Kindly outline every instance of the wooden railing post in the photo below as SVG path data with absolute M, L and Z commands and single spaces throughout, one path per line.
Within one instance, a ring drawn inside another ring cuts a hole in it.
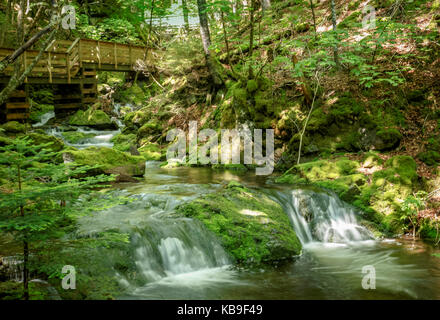
M 78 47 L 79 63 L 80 68 L 82 68 L 82 56 L 81 49 L 82 51 L 81 45 L 82 41 L 80 40 L 79 39 Z
M 71 81 L 71 77 L 70 62 L 70 54 L 66 54 L 66 62 L 67 74 L 68 82 L 70 85 Z
M 26 71 L 27 67 L 27 53 L 25 50 L 23 54 L 24 64 L 24 71 Z M 24 82 L 27 83 L 28 81 L 28 77 L 25 77 L 25 78 Z
M 101 42 L 97 41 L 97 46 L 98 52 L 97 57 L 98 55 L 98 64 L 100 70 L 101 68 L 101 52 L 100 43 Z
M 117 52 L 117 46 L 115 42 L 114 44 L 114 59 L 115 69 L 118 69 L 118 65 Z
M 49 78 L 49 82 L 52 83 L 52 73 L 51 58 L 51 53 L 49 50 L 48 55 L 48 66 Z
M 132 67 L 132 51 L 131 44 L 129 44 L 129 63 L 131 69 Z

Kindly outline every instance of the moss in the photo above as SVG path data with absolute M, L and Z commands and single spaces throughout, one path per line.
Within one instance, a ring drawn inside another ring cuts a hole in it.
M 334 160 L 322 160 L 305 163 L 294 166 L 275 181 L 281 183 L 308 183 L 334 191 L 344 200 L 354 205 L 362 210 L 367 219 L 377 226 L 383 232 L 400 233 L 403 229 L 403 223 L 399 218 L 400 206 L 404 199 L 417 188 L 418 179 L 415 160 L 408 156 L 396 156 L 389 159 L 384 163 L 376 153 L 371 152 L 364 154 L 362 162 L 364 168 L 374 168 L 374 172 L 367 181 L 366 175 L 357 172 L 360 163 L 342 158 Z
M 54 106 L 49 104 L 34 104 L 31 109 L 30 112 L 30 118 L 29 116 L 30 121 L 34 122 L 39 122 L 41 118 L 42 115 L 51 111 L 54 111 Z
M 418 160 L 419 159 L 426 164 L 430 166 L 432 166 L 437 165 L 440 161 L 440 153 L 431 150 L 429 151 L 422 152 L 417 155 Z
M 329 116 L 321 109 L 323 108 L 316 108 L 312 113 L 309 120 L 306 130 L 310 132 L 315 132 L 317 131 L 326 132 L 330 123 L 331 122 Z
M 330 109 L 330 116 L 337 122 L 345 125 L 354 121 L 358 119 L 358 118 L 364 110 L 364 106 L 360 102 L 353 98 L 349 96 L 341 96 L 336 102 Z
M 31 133 L 27 136 L 35 143 L 33 144 L 38 145 L 52 143 L 45 149 L 47 149 L 54 152 L 58 152 L 64 149 L 65 146 L 62 140 L 53 136 L 37 133 Z
M 121 102 L 134 104 L 138 106 L 142 106 L 146 99 L 145 94 L 143 90 L 139 85 L 135 84 L 124 90 L 118 91 L 115 98 L 119 101 Z
M 114 145 L 113 148 L 117 150 L 125 152 L 129 151 L 131 146 L 135 146 L 136 144 L 136 135 L 134 134 L 125 134 L 119 133 L 112 138 L 111 141 Z
M 75 131 L 65 131 L 67 132 L 62 132 L 63 139 L 67 142 L 72 144 L 76 144 L 86 139 L 92 138 L 96 135 L 92 133 L 87 133 Z
M 247 85 L 246 87 L 248 92 L 251 93 L 252 93 L 258 90 L 258 82 L 256 80 L 252 79 L 247 81 Z
M 223 247 L 234 258 L 236 263 L 247 267 L 262 264 L 274 264 L 281 261 L 290 260 L 301 252 L 301 245 L 288 219 L 281 206 L 264 194 L 247 188 L 235 182 L 231 182 L 225 189 L 218 193 L 205 195 L 189 203 L 180 206 L 177 211 L 184 216 L 200 220 L 221 239 Z
M 138 137 L 139 139 L 150 136 L 151 135 L 156 135 L 161 133 L 162 132 L 162 128 L 161 125 L 157 122 L 152 121 L 145 123 L 138 131 Z
M 143 176 L 145 169 L 145 159 L 140 156 L 133 156 L 123 152 L 109 148 L 101 147 L 102 148 L 94 147 L 90 147 L 81 150 L 71 149 L 64 152 L 71 155 L 76 163 L 83 165 L 99 165 L 100 167 L 96 173 L 103 173 L 124 175 L 131 176 Z
M 109 116 L 102 110 L 97 110 L 93 108 L 89 108 L 87 111 L 79 110 L 69 119 L 69 124 L 79 126 L 90 126 L 104 129 L 107 128 L 114 128 L 115 124 L 111 120 Z
M 5 130 L 3 131 L 7 134 L 11 133 L 14 134 L 19 133 L 23 133 L 27 130 L 26 129 L 25 125 L 20 123 L 16 121 L 9 121 L 1 126 L 1 128 Z
M 145 160 L 153 160 L 157 161 L 161 160 L 165 158 L 165 154 L 162 153 L 160 148 L 157 144 L 151 143 L 149 143 L 144 145 L 140 148 L 138 150 Z
M 378 139 L 375 143 L 375 148 L 378 150 L 383 151 L 395 149 L 400 143 L 401 138 L 402 140 L 402 136 L 401 134 L 398 130 L 393 128 L 388 128 L 390 129 L 382 129 L 378 131 L 377 131 L 376 135 Z

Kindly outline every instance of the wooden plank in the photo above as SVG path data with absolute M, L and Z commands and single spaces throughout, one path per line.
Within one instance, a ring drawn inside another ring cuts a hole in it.
M 6 109 L 29 109 L 30 107 L 29 103 L 25 102 L 7 102 L 6 105 Z
M 6 120 L 24 120 L 29 118 L 30 114 L 28 113 L 13 113 L 9 114 L 10 113 L 6 114 Z
M 66 104 L 55 104 L 54 107 L 56 109 L 73 109 L 80 108 L 82 105 L 82 103 L 70 103 Z
M 81 99 L 82 96 L 81 93 L 72 93 L 72 94 L 54 95 L 54 98 L 52 98 L 56 101 L 63 100 L 80 99 Z

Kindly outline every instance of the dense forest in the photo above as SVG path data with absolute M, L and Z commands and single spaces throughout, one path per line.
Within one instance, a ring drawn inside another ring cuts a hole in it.
M 440 229 L 440 0 L 94 0 L 1 0 L 0 11 L 0 299 L 251 299 L 321 299 L 332 298 L 355 299 L 439 299 Z M 376 266 L 377 290 L 363 290 L 363 266 Z M 225 132 L 252 133 L 245 142 L 226 146 Z M 169 154 L 182 138 L 184 155 L 178 162 Z M 236 147 L 236 161 L 217 161 L 226 149 L 233 153 Z M 263 165 L 273 165 L 268 175 L 257 174 Z M 336 277 L 346 277 L 342 288 Z

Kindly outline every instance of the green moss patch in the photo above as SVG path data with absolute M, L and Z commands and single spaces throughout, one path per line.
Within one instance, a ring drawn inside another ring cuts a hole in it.
M 290 260 L 301 252 L 301 245 L 293 229 L 287 216 L 280 205 L 264 194 L 247 188 L 236 182 L 231 182 L 227 187 L 219 193 L 206 195 L 189 203 L 183 205 L 178 208 L 178 212 L 182 215 L 200 220 L 221 239 L 223 246 L 239 265 L 250 266 L 261 264 L 273 264 L 281 261 Z

